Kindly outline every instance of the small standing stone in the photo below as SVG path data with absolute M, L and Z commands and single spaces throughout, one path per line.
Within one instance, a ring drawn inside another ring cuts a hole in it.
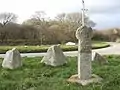
M 96 52 L 93 52 L 92 55 L 92 61 L 95 61 L 93 62 L 97 63 L 101 65 L 109 63 L 108 62 L 106 59 Z
M 46 54 L 41 61 L 41 63 L 45 63 L 47 65 L 55 66 L 59 66 L 64 64 L 67 63 L 66 58 L 62 51 L 63 50 L 61 50 L 59 45 L 54 45 L 52 46 L 48 49 Z
M 22 66 L 21 56 L 19 52 L 16 48 L 12 48 L 14 49 L 7 51 L 3 61 L 2 64 L 2 66 L 3 68 L 14 69 Z

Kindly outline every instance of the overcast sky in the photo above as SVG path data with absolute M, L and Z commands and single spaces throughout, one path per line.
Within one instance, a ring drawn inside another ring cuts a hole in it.
M 53 17 L 60 13 L 64 12 L 68 13 L 69 12 L 81 12 L 81 0 L 1 0 L 0 5 L 0 13 L 3 12 L 11 12 L 17 14 L 19 17 L 18 21 L 21 22 L 26 19 L 30 18 L 34 13 L 36 11 L 44 11 L 46 12 L 48 16 Z M 85 5 L 88 10 L 87 14 L 90 18 L 92 20 L 97 23 L 96 28 L 101 29 L 105 28 L 109 28 L 120 27 L 120 0 L 85 0 Z

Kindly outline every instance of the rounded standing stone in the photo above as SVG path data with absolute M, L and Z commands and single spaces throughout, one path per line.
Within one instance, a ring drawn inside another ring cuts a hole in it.
M 59 45 L 54 45 L 52 46 L 48 49 L 46 54 L 41 61 L 41 63 L 45 63 L 47 65 L 55 66 L 59 66 L 64 64 L 67 63 L 66 58 L 61 49 Z
M 14 49 L 7 51 L 3 61 L 2 64 L 2 66 L 3 68 L 14 69 L 22 66 L 22 62 L 20 53 L 16 48 L 12 48 Z

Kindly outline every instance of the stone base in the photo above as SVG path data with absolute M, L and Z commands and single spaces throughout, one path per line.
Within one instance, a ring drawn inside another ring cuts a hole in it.
M 84 86 L 89 84 L 92 83 L 100 83 L 102 79 L 103 78 L 101 78 L 98 76 L 94 74 L 93 74 L 91 78 L 87 80 L 80 80 L 78 77 L 78 75 L 72 75 L 67 81 L 72 83 L 76 83 L 80 84 Z

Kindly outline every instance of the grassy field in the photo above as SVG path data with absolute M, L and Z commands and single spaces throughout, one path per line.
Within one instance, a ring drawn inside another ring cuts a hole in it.
M 69 57 L 68 60 L 68 64 L 60 67 L 56 67 L 46 66 L 45 65 L 40 63 L 41 58 L 40 57 L 32 58 L 23 58 L 23 67 L 15 70 L 11 70 L 0 68 L 0 90 L 120 90 L 120 56 L 105 56 L 105 57 L 109 62 L 109 64 L 100 66 L 94 63 L 92 63 L 93 68 L 92 71 L 93 73 L 98 75 L 103 78 L 103 81 L 100 83 L 95 83 L 88 85 L 84 87 L 78 84 L 67 83 L 69 82 L 65 81 L 72 75 L 77 73 L 77 61 L 76 57 Z M 0 64 L 2 63 L 2 59 L 0 59 Z
M 46 52 L 47 50 L 50 46 L 51 45 L 44 45 L 40 46 L 0 46 L 0 53 L 5 53 L 6 51 L 11 49 L 15 47 L 22 53 L 33 53 L 42 52 Z M 107 47 L 110 45 L 104 42 L 93 42 L 92 47 L 94 49 L 102 48 Z M 78 46 L 77 48 L 77 45 L 71 46 L 61 45 L 62 50 L 65 51 L 73 51 L 77 50 Z

